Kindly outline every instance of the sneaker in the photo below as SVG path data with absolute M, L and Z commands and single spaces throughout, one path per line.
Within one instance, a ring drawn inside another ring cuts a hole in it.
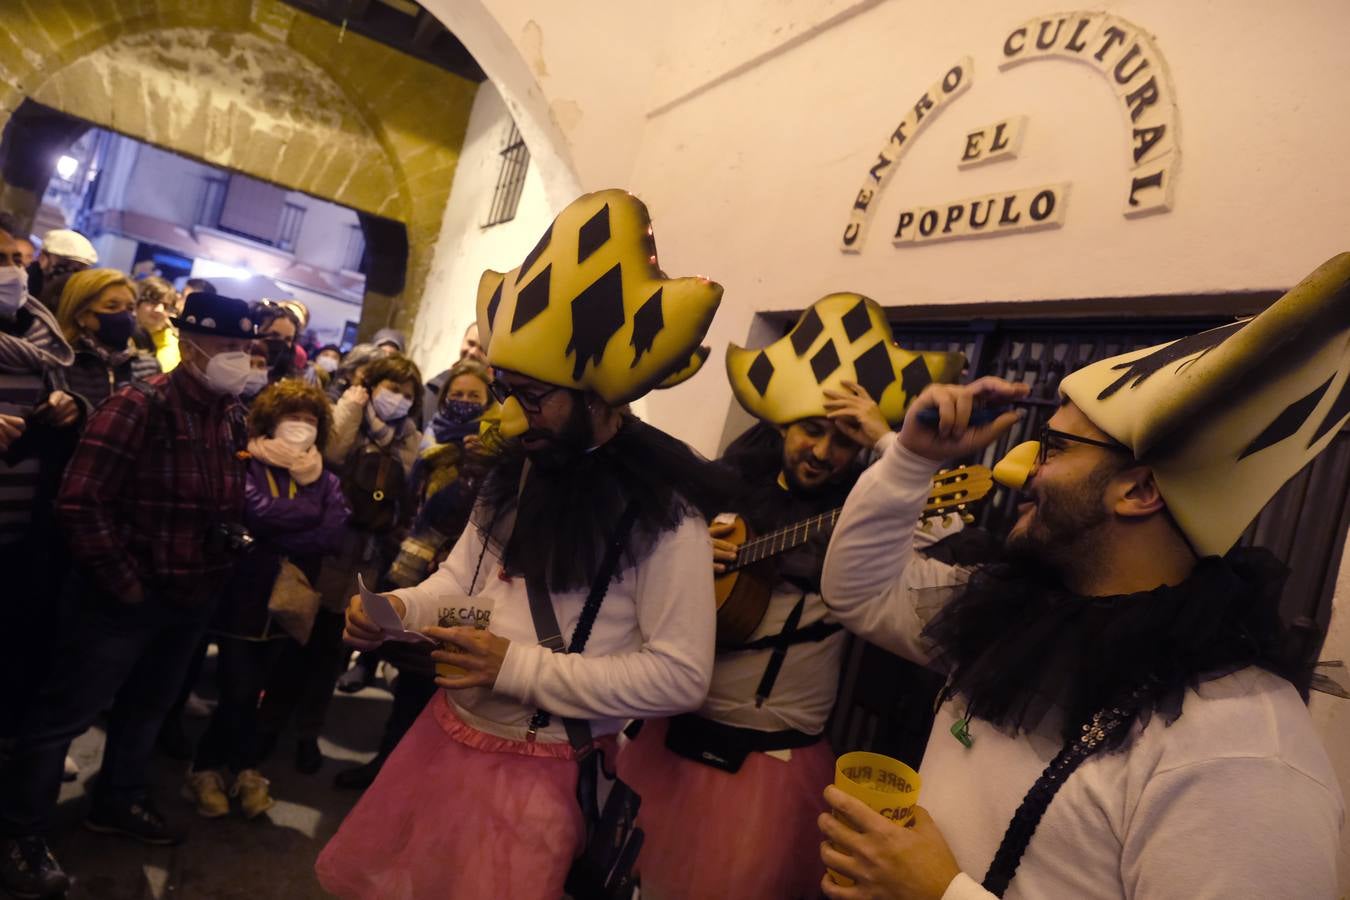
M 334 778 L 334 785 L 338 788 L 362 790 L 370 786 L 378 775 L 387 757 L 383 754 L 379 754 L 368 762 L 362 765 L 345 769 L 337 773 Z
M 295 769 L 302 774 L 316 774 L 322 766 L 323 758 L 316 739 L 300 739 L 297 743 L 295 762 Z
M 42 838 L 35 836 L 27 836 L 0 841 L 0 883 L 11 896 L 25 900 L 36 900 L 65 892 L 70 887 L 70 879 L 63 871 Z
M 349 669 L 340 676 L 336 683 L 337 690 L 344 693 L 356 693 L 373 684 L 376 678 L 376 665 L 368 665 L 363 663 L 364 655 Z
M 182 833 L 170 825 L 146 797 L 130 801 L 123 807 L 97 803 L 90 811 L 84 822 L 86 828 L 97 833 L 116 834 L 127 836 L 150 845 L 175 845 L 182 841 Z
M 208 719 L 212 716 L 216 707 L 216 701 L 204 699 L 192 691 L 184 703 L 182 709 L 182 713 L 190 718 Z
M 66 755 L 64 762 L 64 766 L 62 780 L 64 782 L 72 782 L 78 779 L 80 772 L 80 767 L 70 755 Z
M 230 809 L 229 799 L 226 795 L 224 778 L 219 770 L 190 771 L 182 790 L 182 796 L 194 804 L 199 815 L 206 818 L 218 818 L 227 815 Z
M 273 806 L 276 802 L 269 792 L 270 782 L 255 769 L 247 769 L 238 773 L 230 792 L 231 797 L 239 797 L 242 810 L 246 818 L 253 819 Z

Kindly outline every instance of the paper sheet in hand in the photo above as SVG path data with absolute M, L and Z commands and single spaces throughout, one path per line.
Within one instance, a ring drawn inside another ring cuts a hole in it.
M 385 634 L 386 639 L 417 643 L 436 643 L 432 639 L 419 632 L 406 630 L 396 610 L 386 597 L 371 591 L 365 585 L 362 577 L 358 573 L 358 586 L 363 606 L 366 612 Z

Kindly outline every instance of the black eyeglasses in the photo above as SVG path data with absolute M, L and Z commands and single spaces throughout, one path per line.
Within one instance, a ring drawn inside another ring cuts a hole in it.
M 488 387 L 494 399 L 500 404 L 504 403 L 513 396 L 524 412 L 531 414 L 536 414 L 540 412 L 544 400 L 553 393 L 564 388 L 557 386 L 551 386 L 546 390 L 534 393 L 510 386 L 498 373 Z
M 1129 448 L 1117 442 L 1107 441 L 1076 435 L 1050 428 L 1048 423 L 1042 425 L 1038 433 L 1038 454 L 1036 462 L 1037 469 L 1043 466 L 1047 460 L 1051 439 L 1080 443 L 1099 447 L 1117 452 L 1133 453 Z

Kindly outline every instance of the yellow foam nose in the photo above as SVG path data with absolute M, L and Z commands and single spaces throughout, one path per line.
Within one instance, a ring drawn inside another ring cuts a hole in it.
M 500 422 L 500 434 L 507 439 L 521 435 L 528 430 L 529 424 L 523 409 L 515 397 L 509 397 L 501 407 Z
M 1016 446 L 996 463 L 992 471 L 993 478 L 997 483 L 1014 490 L 1020 490 L 1029 478 L 1039 455 L 1040 446 L 1038 441 L 1027 441 Z

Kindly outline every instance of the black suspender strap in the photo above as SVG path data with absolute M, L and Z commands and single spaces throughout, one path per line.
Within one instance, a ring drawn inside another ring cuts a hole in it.
M 638 516 L 638 505 L 631 501 L 621 515 L 591 587 L 569 644 L 565 647 L 552 601 L 541 572 L 526 576 L 527 595 L 533 622 L 540 644 L 555 652 L 579 653 L 583 651 L 609 586 L 617 570 L 628 535 Z M 563 722 L 570 743 L 580 758 L 588 754 L 593 742 L 588 721 L 563 717 Z M 552 714 L 540 709 L 531 719 L 526 740 L 533 740 L 538 731 L 550 723 Z

